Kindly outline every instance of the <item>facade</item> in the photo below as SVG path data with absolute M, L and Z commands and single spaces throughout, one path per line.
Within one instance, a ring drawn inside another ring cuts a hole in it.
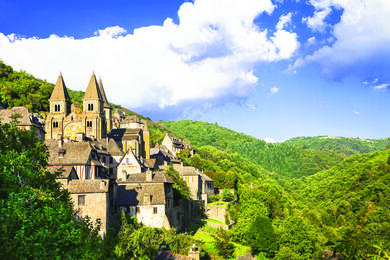
M 100 87 L 96 80 L 95 74 L 92 75 L 83 99 L 83 107 L 82 112 L 79 106 L 72 105 L 65 83 L 61 74 L 60 74 L 50 99 L 50 112 L 47 117 L 45 122 L 46 130 L 46 139 L 55 139 L 59 136 L 72 139 L 76 139 L 76 133 L 84 133 L 86 137 L 101 139 L 106 138 L 112 124 L 107 122 L 111 117 L 111 109 L 108 104 L 105 95 L 101 95 L 101 90 L 104 92 L 102 83 Z M 106 117 L 108 114 L 108 120 Z
M 161 172 L 153 173 L 149 171 L 145 173 L 129 174 L 127 175 L 123 172 L 118 172 L 118 177 L 117 181 L 118 185 L 117 192 L 117 199 L 116 203 L 118 207 L 127 212 L 132 216 L 137 216 L 137 221 L 149 227 L 164 228 L 162 227 L 169 229 L 171 226 L 170 221 L 171 213 L 173 206 L 173 191 L 172 187 L 173 181 L 165 174 Z
M 20 116 L 18 117 L 16 126 L 21 129 L 23 130 L 27 130 L 34 129 L 37 133 L 38 138 L 42 140 L 46 139 L 45 138 L 45 134 L 43 118 L 38 114 L 34 113 L 30 113 L 27 108 L 23 107 L 14 107 L 10 109 L 0 109 L 0 121 L 3 123 L 10 123 L 15 115 L 16 115 Z
M 185 149 L 187 149 L 189 150 L 191 155 L 193 156 L 195 152 L 195 151 L 187 142 L 183 141 L 175 136 L 167 133 L 166 134 L 162 142 L 162 146 L 163 144 L 176 158 L 176 154 L 181 151 Z

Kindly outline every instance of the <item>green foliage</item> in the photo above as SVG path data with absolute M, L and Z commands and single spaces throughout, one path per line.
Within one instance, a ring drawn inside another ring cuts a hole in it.
M 249 245 L 251 246 L 253 255 L 255 255 L 261 252 L 265 253 L 267 257 L 273 257 L 278 249 L 277 241 L 277 237 L 275 233 L 271 222 L 269 218 L 262 216 L 257 216 L 250 226 L 249 230 L 248 239 Z
M 335 153 L 348 156 L 352 155 L 368 153 L 373 152 L 380 150 L 384 150 L 389 148 L 390 143 L 390 139 L 364 139 L 356 138 L 336 137 L 321 136 L 317 137 L 296 137 L 288 140 L 284 143 L 298 145 L 304 148 L 322 151 Z
M 23 71 L 19 72 L 15 71 L 9 66 L 5 64 L 0 60 L 0 102 L 3 107 L 8 108 L 16 106 L 24 106 L 33 112 L 48 111 L 49 109 L 49 98 L 54 87 L 53 84 L 48 83 L 45 81 L 38 79 Z
M 221 228 L 219 228 L 218 232 L 213 236 L 215 240 L 217 250 L 219 255 L 225 258 L 229 258 L 233 256 L 235 250 L 234 247 L 233 243 L 230 242 L 230 238 L 228 232 L 225 230 Z
M 190 192 L 188 187 L 185 181 L 181 178 L 179 174 L 172 166 L 168 166 L 168 167 L 165 172 L 174 182 L 173 187 L 174 195 L 174 199 L 175 203 L 177 203 L 182 200 L 186 200 L 190 199 Z
M 178 234 L 174 228 L 169 230 L 154 228 L 150 228 L 137 223 L 137 219 L 125 214 L 121 214 L 121 226 L 118 235 L 118 241 L 114 250 L 116 257 L 130 259 L 153 259 L 157 255 L 158 247 L 164 240 L 169 244 L 171 252 L 179 254 L 187 255 L 189 247 L 192 245 L 193 241 L 191 237 L 184 234 Z
M 269 171 L 275 172 L 283 176 L 296 177 L 311 175 L 323 169 L 328 169 L 344 159 L 344 156 L 338 155 L 334 153 L 307 149 L 304 149 L 298 146 L 284 143 L 274 144 L 270 144 L 256 138 L 221 127 L 216 124 L 205 123 L 197 121 L 185 120 L 181 121 L 159 121 L 159 123 L 178 133 L 180 137 L 188 139 L 195 147 L 212 146 L 220 150 L 232 153 L 238 153 L 241 157 L 246 159 L 253 163 L 258 165 Z
M 85 92 L 83 91 L 78 91 L 72 90 L 68 88 L 67 89 L 67 90 L 73 104 L 74 103 L 83 104 L 83 99 Z
M 59 172 L 52 174 L 46 170 L 48 156 L 45 145 L 36 136 L 36 132 L 19 130 L 14 124 L 0 124 L 0 148 L 2 152 L 0 156 L 0 233 L 0 258 L 21 259 L 31 258 L 40 259 L 69 258 L 102 258 L 104 253 L 99 247 L 103 242 L 98 235 L 99 228 L 94 228 L 88 219 L 80 219 L 73 210 L 70 201 L 69 193 L 65 190 L 61 189 L 55 179 Z

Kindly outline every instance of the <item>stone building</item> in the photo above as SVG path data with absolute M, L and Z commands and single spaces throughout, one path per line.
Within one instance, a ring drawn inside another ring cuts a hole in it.
M 107 133 L 113 125 L 109 122 L 111 119 L 111 108 L 108 104 L 107 100 L 105 96 L 102 83 L 99 85 L 94 74 L 93 72 L 83 99 L 83 108 L 81 112 L 78 106 L 72 105 L 65 83 L 61 74 L 58 79 L 50 99 L 50 112 L 47 117 L 45 122 L 46 128 L 46 139 L 55 139 L 59 136 L 72 139 L 75 139 L 77 133 L 83 133 L 88 137 L 100 139 L 107 137 Z
M 175 163 L 177 162 L 176 158 L 168 149 L 165 145 L 160 145 L 157 143 L 154 148 L 151 148 L 150 151 L 150 158 L 156 159 L 156 164 L 159 166 L 166 166 L 171 163 Z M 181 163 L 179 162 L 178 162 L 179 164 Z
M 181 165 L 172 165 L 173 167 L 179 174 L 186 183 L 190 191 L 191 199 L 203 201 L 207 205 L 209 195 L 214 195 L 214 181 L 205 174 L 194 167 L 190 166 L 185 166 Z
M 161 144 L 168 148 L 168 149 L 176 158 L 176 154 L 181 151 L 185 149 L 189 150 L 191 155 L 194 155 L 195 151 L 192 147 L 191 145 L 190 145 L 186 142 L 180 139 L 173 135 L 166 133 L 166 134 Z
M 27 108 L 23 107 L 14 107 L 10 109 L 0 109 L 0 121 L 3 123 L 10 123 L 15 115 L 21 116 L 17 119 L 17 123 L 16 126 L 21 129 L 24 130 L 28 130 L 32 129 L 36 131 L 39 139 L 44 140 L 45 138 L 45 134 L 43 118 L 38 114 L 34 113 L 30 113 Z
M 173 182 L 165 173 L 159 172 L 153 173 L 149 171 L 145 173 L 127 174 L 124 172 L 118 172 L 118 177 L 117 181 L 118 185 L 117 190 L 117 199 L 116 203 L 118 207 L 127 212 L 133 216 L 137 216 L 137 220 L 147 226 L 152 227 L 169 229 L 171 226 L 170 221 L 171 213 L 173 206 L 173 191 L 172 186 Z

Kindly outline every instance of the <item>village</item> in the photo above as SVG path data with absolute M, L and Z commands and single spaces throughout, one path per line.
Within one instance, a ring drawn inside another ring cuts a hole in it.
M 150 135 L 147 121 L 136 116 L 127 116 L 121 111 L 113 112 L 113 108 L 109 105 L 101 79 L 98 80 L 93 72 L 85 92 L 82 105 L 71 102 L 64 79 L 60 73 L 50 98 L 50 111 L 44 120 L 39 114 L 31 113 L 24 107 L 16 107 L 9 109 L 0 109 L 0 116 L 5 123 L 10 122 L 15 114 L 19 115 L 17 126 L 24 130 L 35 129 L 39 138 L 44 141 L 49 150 L 48 170 L 52 172 L 61 171 L 57 181 L 69 191 L 75 210 L 82 216 L 89 216 L 93 221 L 100 220 L 100 235 L 104 237 L 111 220 L 113 211 L 126 213 L 137 217 L 137 221 L 149 227 L 164 228 L 186 231 L 190 221 L 205 212 L 211 196 L 215 194 L 214 181 L 201 171 L 193 167 L 186 166 L 177 158 L 177 154 L 186 149 L 192 157 L 196 151 L 187 142 L 167 133 L 161 144 L 157 143 L 154 147 L 150 147 Z M 164 172 L 168 167 L 172 167 L 186 183 L 189 189 L 191 202 L 184 206 L 174 201 L 173 190 L 174 181 Z M 210 214 L 224 222 L 225 211 L 210 209 Z

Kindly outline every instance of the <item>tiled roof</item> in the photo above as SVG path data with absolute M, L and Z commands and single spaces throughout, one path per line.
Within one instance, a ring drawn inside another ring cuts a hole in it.
M 122 151 L 118 145 L 113 139 L 109 139 L 108 143 L 108 147 L 107 148 L 111 155 L 114 156 L 123 156 L 124 153 Z
M 170 177 L 164 173 L 162 172 L 156 172 L 152 174 L 152 182 L 155 183 L 174 183 Z M 130 174 L 126 181 L 124 182 L 131 183 L 143 183 L 148 182 L 146 179 L 146 173 L 136 173 L 134 174 Z
M 144 164 L 145 166 L 149 168 L 153 168 L 155 167 L 156 159 L 145 159 Z
M 178 171 L 180 175 L 185 176 L 195 176 L 199 175 L 200 172 L 194 167 L 190 166 L 174 165 L 173 166 L 174 170 Z
M 49 100 L 63 100 L 71 102 L 70 101 L 72 100 L 70 98 L 65 84 L 61 72 L 60 74 L 57 81 L 52 93 L 52 94 Z
M 109 187 L 109 183 L 107 180 L 95 179 L 88 179 L 86 180 L 74 180 L 70 181 L 67 188 L 70 193 L 104 193 L 108 192 Z
M 103 101 L 102 95 L 101 95 L 97 81 L 94 72 L 91 77 L 86 91 L 83 99 L 97 99 Z
M 67 179 L 71 173 L 73 168 L 74 171 L 74 167 L 72 166 L 48 166 L 47 169 L 51 172 L 53 173 L 58 170 L 62 169 L 64 170 L 58 178 L 61 179 Z M 76 173 L 76 176 L 78 179 L 77 175 Z
M 201 172 L 198 173 L 201 175 L 202 179 L 204 179 L 206 181 L 213 181 L 210 177 L 205 174 Z

